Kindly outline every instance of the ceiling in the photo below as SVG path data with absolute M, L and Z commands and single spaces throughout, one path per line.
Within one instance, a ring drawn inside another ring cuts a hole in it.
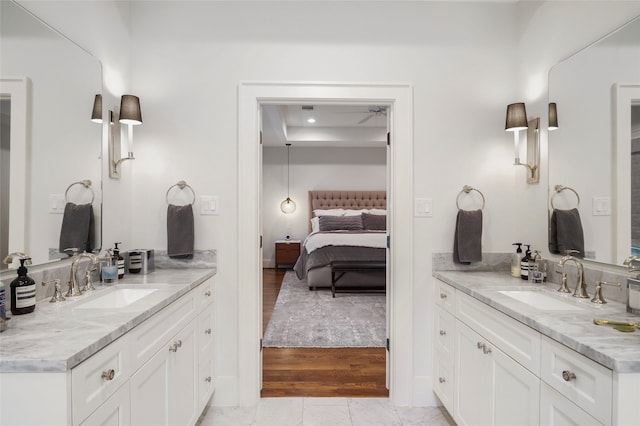
M 284 146 L 289 143 L 296 147 L 382 147 L 386 146 L 387 120 L 387 112 L 388 108 L 382 105 L 322 105 L 298 104 L 296 105 L 263 105 L 262 123 L 263 131 L 263 146 Z M 312 117 L 316 122 L 308 122 Z

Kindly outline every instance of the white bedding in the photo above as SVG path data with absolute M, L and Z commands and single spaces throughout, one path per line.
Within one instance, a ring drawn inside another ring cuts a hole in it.
M 363 233 L 351 232 L 316 232 L 308 235 L 304 242 L 304 246 L 308 253 L 325 246 L 352 246 L 378 248 L 386 248 L 386 231 L 377 232 L 373 231 Z

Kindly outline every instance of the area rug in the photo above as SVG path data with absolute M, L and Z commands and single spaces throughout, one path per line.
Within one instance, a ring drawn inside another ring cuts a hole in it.
M 305 281 L 299 281 L 293 271 L 288 271 L 285 275 L 275 306 L 263 339 L 263 347 L 385 347 L 386 323 L 385 315 L 386 299 L 384 294 L 352 293 L 337 293 L 335 298 L 332 298 L 330 289 L 309 290 Z

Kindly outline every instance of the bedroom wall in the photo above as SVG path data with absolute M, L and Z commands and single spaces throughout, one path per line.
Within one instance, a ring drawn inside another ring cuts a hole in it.
M 639 13 L 639 2 L 523 2 L 517 3 L 372 2 L 364 7 L 358 3 L 262 2 L 99 2 L 21 1 L 36 12 L 94 52 L 105 65 L 105 87 L 109 91 L 107 69 L 122 78 L 122 90 L 131 90 L 142 98 L 146 124 L 136 129 L 136 161 L 130 162 L 121 181 L 105 179 L 105 242 L 129 236 L 135 245 L 162 249 L 166 244 L 162 220 L 162 197 L 168 186 L 183 178 L 192 183 L 198 194 L 220 196 L 220 216 L 196 217 L 197 247 L 219 249 L 216 295 L 216 405 L 237 405 L 239 391 L 237 353 L 238 301 L 236 271 L 241 261 L 237 252 L 237 87 L 240 80 L 279 81 L 343 81 L 410 82 L 414 89 L 414 196 L 434 199 L 434 218 L 415 218 L 413 305 L 414 326 L 412 404 L 436 404 L 431 389 L 431 253 L 451 250 L 456 196 L 463 184 L 475 185 L 487 195 L 483 248 L 487 251 L 506 251 L 515 237 L 546 245 L 546 132 L 542 131 L 543 167 L 540 185 L 526 185 L 524 169 L 512 167 L 511 137 L 503 131 L 505 105 L 523 99 L 531 116 L 540 116 L 546 129 L 546 76 L 550 66 Z M 130 36 L 128 19 L 135 24 Z M 133 197 L 126 189 L 133 185 Z
M 313 148 L 309 147 L 297 148 L 292 145 L 290 153 L 290 197 L 296 202 L 297 208 L 293 214 L 285 215 L 280 210 L 280 203 L 286 198 L 287 184 L 287 155 L 285 147 L 264 147 L 263 152 L 263 189 L 262 193 L 263 261 L 264 267 L 275 267 L 274 241 L 290 235 L 292 239 L 304 240 L 309 231 L 308 191 L 333 189 L 338 190 L 384 190 L 386 186 L 386 148 Z

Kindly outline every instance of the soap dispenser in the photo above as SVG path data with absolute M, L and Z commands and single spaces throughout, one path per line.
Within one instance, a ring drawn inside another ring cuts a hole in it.
M 114 244 L 113 255 L 116 261 L 117 265 L 118 275 L 118 279 L 122 279 L 124 277 L 125 271 L 125 261 L 124 257 L 120 254 L 120 250 L 118 246 L 122 242 L 115 242 Z
M 30 265 L 32 260 L 28 257 L 20 257 L 20 266 L 17 271 L 18 275 L 10 284 L 11 298 L 11 310 L 12 314 L 17 315 L 25 314 L 33 312 L 35 310 L 36 300 L 36 284 L 34 280 L 27 276 L 27 269 L 24 264 Z
M 515 252 L 511 256 L 511 275 L 514 277 L 519 278 L 521 273 L 520 270 L 520 266 L 522 250 L 521 247 L 522 243 L 513 243 L 512 245 L 517 247 Z
M 117 261 L 113 253 L 112 249 L 107 249 L 104 258 L 105 263 L 102 267 L 102 279 L 105 283 L 109 284 L 117 282 L 118 276 Z
M 545 265 L 542 260 L 539 250 L 534 250 L 531 258 L 529 261 L 529 265 L 528 278 L 530 282 L 535 283 L 543 283 L 545 274 Z
M 531 258 L 531 256 L 530 245 L 524 244 L 527 247 L 525 251 L 525 254 L 521 260 L 520 265 L 520 276 L 522 280 L 528 280 L 529 265 Z

